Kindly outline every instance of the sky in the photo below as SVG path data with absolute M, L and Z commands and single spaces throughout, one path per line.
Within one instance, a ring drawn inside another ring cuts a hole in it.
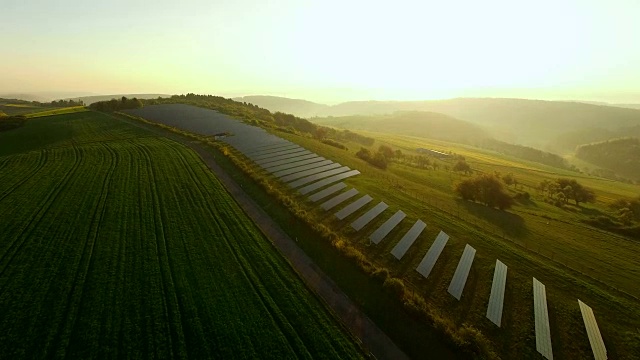
M 67 1 L 2 0 L 0 16 L 0 93 L 58 92 L 84 94 L 149 93 L 181 94 L 189 92 L 233 96 L 258 94 L 284 96 L 328 103 L 352 100 L 420 100 L 459 97 L 513 97 L 558 100 L 584 100 L 640 104 L 640 0 L 631 0 L 429 1 L 269 0 Z

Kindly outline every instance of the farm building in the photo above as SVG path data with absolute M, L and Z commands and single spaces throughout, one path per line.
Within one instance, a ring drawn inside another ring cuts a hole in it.
M 440 159 L 447 158 L 450 156 L 449 154 L 442 152 L 430 149 L 421 148 L 417 148 L 416 150 L 418 153 L 430 155 Z

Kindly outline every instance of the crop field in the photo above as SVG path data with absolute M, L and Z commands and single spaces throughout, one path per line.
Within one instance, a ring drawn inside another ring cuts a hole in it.
M 363 133 L 376 139 L 375 146 L 386 144 L 410 154 L 420 147 L 462 154 L 474 169 L 491 173 L 497 170 L 504 174 L 511 172 L 532 196 L 530 201 L 519 203 L 507 212 L 491 209 L 479 204 L 461 201 L 454 196 L 452 186 L 466 176 L 443 170 L 444 165 L 453 166 L 452 160 L 440 161 L 440 170 L 424 170 L 392 162 L 386 171 L 375 168 L 354 156 L 360 144 L 348 143 L 349 151 L 335 148 L 309 138 L 278 132 L 278 136 L 291 140 L 320 155 L 361 171 L 362 175 L 349 180 L 349 185 L 390 205 L 385 215 L 378 218 L 358 233 L 346 225 L 371 208 L 366 206 L 344 221 L 337 220 L 333 214 L 342 207 L 326 212 L 311 203 L 306 207 L 313 217 L 335 229 L 376 263 L 389 269 L 406 280 L 431 303 L 451 315 L 457 324 L 470 323 L 489 336 L 502 354 L 520 354 L 526 358 L 536 356 L 533 318 L 532 277 L 536 277 L 547 286 L 554 355 L 558 358 L 589 358 L 592 354 L 577 302 L 579 298 L 593 308 L 611 357 L 633 358 L 640 353 L 640 286 L 640 259 L 636 256 L 640 251 L 640 242 L 590 227 L 578 221 L 588 215 L 600 213 L 613 198 L 637 196 L 639 187 L 560 170 L 450 143 L 376 133 Z M 598 202 L 564 210 L 546 203 L 533 187 L 544 179 L 553 179 L 560 176 L 570 176 L 596 191 Z M 496 258 L 509 265 L 502 328 L 497 328 L 485 316 Z M 461 301 L 456 301 L 446 291 L 464 247 L 467 243 L 478 250 Z M 441 229 L 452 236 L 428 279 L 423 278 L 414 270 Z M 396 260 L 389 252 L 417 218 L 426 221 L 427 228 L 401 261 Z M 397 210 L 402 210 L 409 216 L 378 245 L 371 245 L 367 236 Z
M 0 134 L 0 333 L 0 358 L 205 358 L 362 358 L 361 350 L 246 216 L 196 154 L 182 145 L 96 112 L 77 112 L 28 120 L 24 127 Z

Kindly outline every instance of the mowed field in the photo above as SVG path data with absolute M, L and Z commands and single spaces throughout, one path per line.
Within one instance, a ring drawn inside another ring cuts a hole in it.
M 24 127 L 0 134 L 0 335 L 0 359 L 35 358 L 224 358 L 360 358 L 363 353 L 324 306 L 307 288 L 269 242 L 249 220 L 195 153 L 179 144 L 95 112 L 80 112 L 30 119 Z

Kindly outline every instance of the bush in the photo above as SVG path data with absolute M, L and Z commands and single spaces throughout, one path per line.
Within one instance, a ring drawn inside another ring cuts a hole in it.
M 348 148 L 343 144 L 334 140 L 330 139 L 326 139 L 322 140 L 322 143 L 338 148 L 344 150 L 348 150 Z

